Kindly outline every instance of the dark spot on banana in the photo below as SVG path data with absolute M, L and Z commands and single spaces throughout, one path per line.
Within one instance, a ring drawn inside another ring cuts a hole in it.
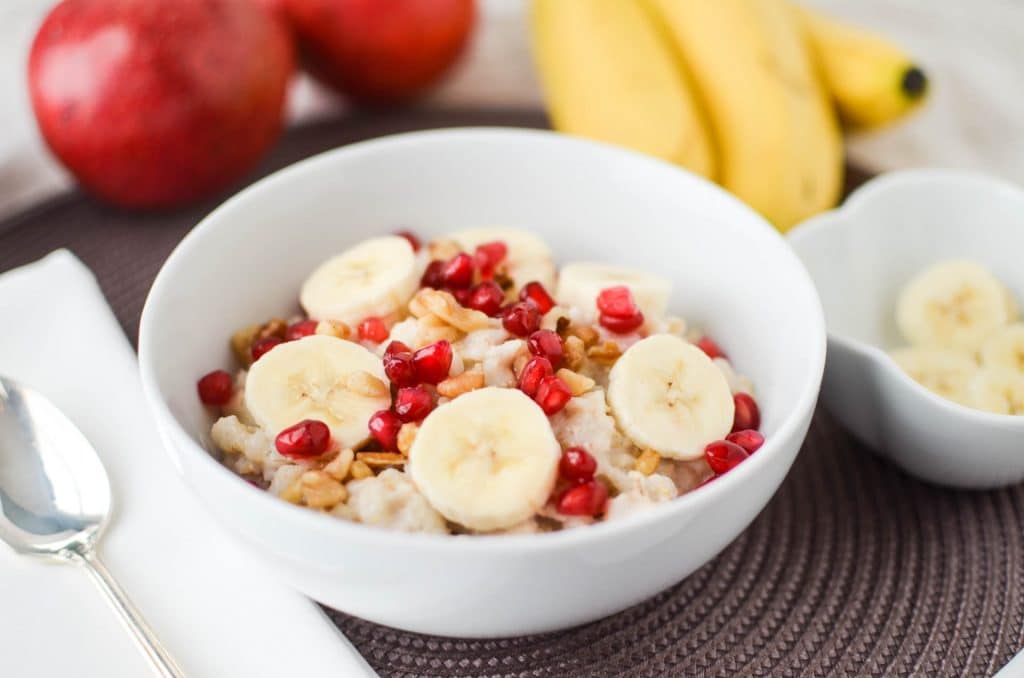
M 927 76 L 919 67 L 912 65 L 906 69 L 901 80 L 900 89 L 909 98 L 914 99 L 920 97 L 926 92 L 928 84 Z

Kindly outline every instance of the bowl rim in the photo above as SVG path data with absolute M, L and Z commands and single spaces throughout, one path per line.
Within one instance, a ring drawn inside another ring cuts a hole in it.
M 952 186 L 969 187 L 973 190 L 1024 204 L 1024 190 L 1006 180 L 979 170 L 952 168 L 915 168 L 885 173 L 869 180 L 854 191 L 842 205 L 811 218 L 797 226 L 786 237 L 795 246 L 806 238 L 822 237 L 827 231 L 853 228 L 858 214 L 874 202 L 877 196 L 891 192 L 897 193 L 907 188 L 927 188 L 934 191 L 943 191 Z M 908 392 L 938 408 L 946 415 L 975 420 L 980 424 L 1024 429 L 1024 417 L 978 410 L 940 396 L 916 381 L 900 368 L 885 348 L 827 329 L 828 341 L 869 361 L 886 371 Z
M 181 454 L 198 455 L 202 469 L 228 492 L 233 488 L 237 497 L 246 497 L 266 515 L 279 516 L 280 522 L 303 521 L 312 530 L 337 538 L 341 544 L 356 539 L 369 546 L 388 545 L 447 552 L 511 552 L 559 550 L 585 544 L 605 541 L 680 517 L 753 480 L 767 464 L 778 463 L 784 442 L 799 446 L 786 469 L 787 473 L 805 440 L 798 431 L 803 420 L 812 417 L 824 372 L 827 341 L 823 308 L 809 272 L 783 236 L 756 212 L 716 184 L 665 161 L 613 145 L 537 129 L 500 127 L 460 127 L 399 133 L 366 140 L 327 150 L 282 168 L 242 189 L 205 216 L 176 246 L 161 267 L 147 297 L 141 316 L 139 340 L 139 364 L 144 393 L 154 418 L 172 428 L 164 433 L 164 447 L 176 444 Z M 612 521 L 601 521 L 583 528 L 533 534 L 459 535 L 405 532 L 351 522 L 291 504 L 248 483 L 218 462 L 177 420 L 157 384 L 152 345 L 151 318 L 159 312 L 155 306 L 172 286 L 190 251 L 200 246 L 203 232 L 227 222 L 221 220 L 238 206 L 272 187 L 302 175 L 318 173 L 338 157 L 352 158 L 409 145 L 469 142 L 477 144 L 485 140 L 505 142 L 517 147 L 529 142 L 559 145 L 591 152 L 595 150 L 618 159 L 671 171 L 680 182 L 689 182 L 744 218 L 755 232 L 760 230 L 763 247 L 774 248 L 774 256 L 787 263 L 806 291 L 807 316 L 804 331 L 813 333 L 813 352 L 805 356 L 806 379 L 775 432 L 758 452 L 724 476 L 650 509 Z

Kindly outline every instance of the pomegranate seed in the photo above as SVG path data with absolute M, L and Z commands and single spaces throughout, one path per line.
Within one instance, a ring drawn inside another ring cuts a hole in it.
M 555 306 L 555 301 L 550 295 L 540 282 L 532 281 L 525 284 L 520 292 L 519 297 L 521 301 L 532 301 L 537 307 L 541 314 L 545 314 Z
M 541 322 L 540 314 L 536 306 L 529 302 L 519 302 L 510 306 L 504 314 L 503 325 L 506 330 L 516 336 L 525 337 L 538 330 Z
M 557 369 L 562 361 L 563 355 L 563 346 L 561 338 L 557 333 L 551 330 L 538 330 L 529 336 L 527 342 L 530 352 L 534 355 L 546 358 L 551 364 L 553 368 Z
M 416 383 L 416 372 L 413 362 L 413 354 L 411 349 L 403 343 L 398 341 L 392 341 L 385 350 L 382 360 L 385 372 L 391 383 L 399 387 L 412 385 Z
M 293 459 L 305 459 L 321 455 L 326 452 L 330 444 L 331 433 L 329 427 L 321 421 L 307 419 L 285 429 L 278 434 L 275 440 L 275 447 L 281 455 Z
M 368 425 L 369 430 L 373 437 L 381 446 L 384 450 L 392 450 L 397 449 L 397 438 L 402 422 L 396 414 L 389 410 L 382 410 L 373 414 L 370 419 Z
M 488 280 L 492 278 L 496 268 L 506 257 L 508 249 L 506 244 L 501 241 L 495 241 L 478 245 L 475 251 L 474 258 L 475 265 L 479 270 L 483 279 Z
M 452 351 L 451 344 L 446 340 L 442 340 L 419 349 L 413 354 L 412 359 L 417 381 L 430 384 L 436 384 L 447 378 L 452 364 Z
M 505 297 L 504 293 L 496 283 L 490 281 L 486 281 L 473 288 L 466 305 L 470 308 L 480 311 L 491 317 L 495 317 L 500 313 L 501 307 Z
M 473 258 L 468 254 L 463 252 L 456 255 L 443 266 L 442 273 L 442 278 L 444 282 L 444 286 L 453 289 L 459 289 L 469 287 L 472 282 L 474 271 Z
M 597 463 L 593 456 L 581 447 L 572 447 L 565 450 L 560 458 L 559 469 L 561 476 L 567 480 L 582 483 L 593 479 L 597 469 Z
M 259 360 L 264 355 L 278 345 L 282 343 L 282 339 L 274 336 L 268 336 L 253 343 L 250 350 L 253 361 Z
M 749 455 L 758 450 L 763 444 L 765 440 L 764 436 L 756 430 L 741 430 L 731 433 L 725 437 L 727 441 L 735 443 L 744 449 Z
M 734 395 L 735 413 L 734 424 L 731 432 L 736 432 L 746 430 L 758 430 L 760 423 L 760 414 L 758 406 L 753 397 L 745 393 L 738 393 Z
M 532 398 L 536 395 L 541 381 L 545 378 L 553 375 L 553 369 L 549 361 L 545 357 L 535 356 L 530 359 L 524 366 L 520 374 L 518 382 L 518 388 Z
M 472 295 L 472 288 L 462 288 L 460 289 L 451 289 L 450 291 L 460 305 L 468 308 Z
M 634 315 L 625 317 L 614 316 L 603 313 L 599 315 L 599 324 L 615 334 L 627 334 L 634 331 L 643 325 L 645 319 L 642 312 L 637 311 Z
M 572 397 L 571 391 L 566 383 L 560 378 L 556 376 L 547 376 L 540 380 L 534 399 L 548 416 L 553 415 L 562 409 Z
M 294 323 L 287 328 L 285 336 L 285 341 L 292 341 L 315 334 L 318 325 L 318 321 L 310 319 Z
M 197 388 L 200 401 L 207 405 L 223 406 L 229 402 L 232 396 L 233 388 L 233 381 L 231 375 L 222 369 L 207 374 L 198 381 Z
M 608 496 L 607 488 L 600 482 L 596 480 L 591 480 L 584 483 L 571 487 L 560 496 L 557 503 L 557 510 L 561 513 L 567 515 L 596 516 L 604 512 Z
M 716 342 L 709 337 L 703 336 L 697 341 L 696 345 L 711 359 L 720 358 L 727 358 L 726 354 Z
M 596 301 L 597 307 L 601 314 L 619 318 L 630 318 L 639 312 L 630 289 L 625 286 L 615 286 L 601 290 Z
M 433 408 L 433 400 L 430 392 L 421 386 L 400 388 L 397 394 L 394 407 L 395 412 L 401 421 L 407 422 L 419 421 L 428 415 Z
M 411 246 L 414 252 L 418 252 L 421 248 L 421 241 L 415 234 L 408 230 L 400 230 L 394 234 L 407 240 Z
M 422 287 L 439 289 L 444 286 L 443 271 L 445 264 L 442 260 L 434 260 L 429 263 L 425 270 L 420 283 Z
M 705 458 L 712 470 L 717 474 L 724 474 L 733 468 L 749 456 L 745 450 L 737 444 L 726 440 L 719 440 L 707 445 L 704 452 Z
M 358 328 L 358 335 L 361 340 L 370 341 L 374 343 L 381 343 L 387 339 L 389 331 L 384 322 L 378 317 L 368 317 L 359 323 Z

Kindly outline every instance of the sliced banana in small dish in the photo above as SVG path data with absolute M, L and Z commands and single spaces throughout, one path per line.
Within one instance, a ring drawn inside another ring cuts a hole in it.
M 913 345 L 931 346 L 970 350 L 976 350 L 986 338 L 1015 319 L 1015 306 L 1007 301 L 1010 297 L 1001 282 L 980 264 L 965 260 L 952 260 L 935 264 L 916 276 L 908 283 L 899 297 L 896 314 L 898 326 L 905 339 Z

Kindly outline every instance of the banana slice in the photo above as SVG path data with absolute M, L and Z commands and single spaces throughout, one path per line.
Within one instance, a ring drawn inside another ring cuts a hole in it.
M 537 404 L 519 390 L 488 387 L 468 393 L 435 409 L 422 423 L 410 450 L 407 470 L 421 492 L 435 509 L 448 519 L 474 530 L 485 531 L 509 528 L 531 517 L 546 503 L 554 486 L 561 451 L 547 418 Z
M 674 335 L 658 334 L 646 338 L 632 345 L 616 362 L 609 374 L 608 398 L 613 413 L 624 433 L 640 447 L 652 449 L 663 456 L 687 460 L 700 458 L 707 443 L 723 438 L 730 432 L 734 422 L 734 402 L 729 385 L 722 373 L 701 349 Z
M 391 401 L 389 385 L 380 359 L 359 344 L 325 335 L 314 335 L 281 344 L 265 354 L 251 366 L 246 381 L 245 402 L 255 421 L 272 437 L 283 429 L 305 419 L 316 419 L 324 422 L 331 428 L 333 440 L 343 448 L 358 446 L 369 438 L 368 422 L 373 412 L 389 408 Z
M 982 364 L 986 367 L 999 367 L 1008 368 L 1024 374 L 1024 323 L 1017 323 L 998 330 L 981 345 L 980 354 Z
M 649 322 L 665 316 L 671 292 L 671 283 L 667 279 L 631 269 L 596 263 L 572 263 L 563 267 L 560 274 L 556 297 L 562 304 L 580 308 L 596 317 L 596 300 L 599 293 L 606 288 L 616 286 L 627 286 L 631 291 L 638 306 Z
M 897 322 L 900 330 L 909 343 L 917 345 L 974 350 L 994 331 L 1012 321 L 1015 315 L 1007 301 L 1008 294 L 1005 288 L 992 274 L 976 263 L 964 260 L 953 260 L 935 264 L 913 278 L 902 291 L 897 306 Z
M 900 368 L 913 379 L 938 395 L 961 404 L 970 405 L 971 400 L 967 388 L 969 382 L 978 371 L 977 365 L 970 354 L 958 350 L 924 347 L 910 347 L 892 351 L 890 355 Z
M 419 268 L 412 247 L 406 239 L 398 236 L 387 236 L 367 240 L 328 260 L 318 267 L 303 284 L 300 295 L 300 303 L 310 317 L 320 320 L 335 320 L 354 326 L 368 316 L 386 317 L 403 309 L 418 288 Z
M 989 367 L 981 369 L 970 381 L 968 387 L 971 406 L 989 412 L 1011 415 L 1024 415 L 1024 373 L 1005 367 Z
M 529 232 L 512 228 L 483 227 L 464 230 L 449 235 L 466 251 L 472 252 L 478 245 L 495 241 L 502 241 L 508 246 L 508 252 L 505 262 L 505 271 L 513 280 L 517 289 L 532 281 L 538 281 L 549 291 L 554 289 L 556 271 L 552 253 L 547 244 L 537 236 Z

